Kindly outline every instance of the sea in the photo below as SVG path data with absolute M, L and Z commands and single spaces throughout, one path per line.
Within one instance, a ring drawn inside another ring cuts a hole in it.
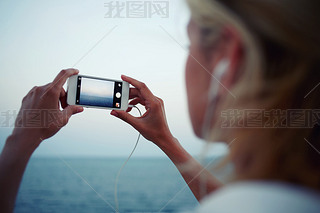
M 115 200 L 114 196 L 115 180 L 119 170 L 126 159 L 124 158 L 86 158 L 36 157 L 32 157 L 26 169 L 18 194 L 14 210 L 17 213 L 57 212 L 61 213 L 68 212 L 84 213 L 93 212 L 115 212 Z M 118 194 L 119 212 L 189 212 L 196 208 L 198 203 L 178 171 L 169 159 L 163 158 L 132 158 L 123 169 L 118 182 Z
M 80 100 L 79 104 L 83 105 L 92 106 L 108 107 L 112 107 L 113 105 L 113 96 L 109 97 L 104 96 L 100 96 L 89 94 L 82 93 L 81 92 L 79 101 Z

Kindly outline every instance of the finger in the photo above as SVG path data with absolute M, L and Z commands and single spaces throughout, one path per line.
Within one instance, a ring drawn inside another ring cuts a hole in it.
M 112 110 L 110 114 L 116 117 L 117 117 L 125 122 L 129 124 L 135 128 L 136 128 L 137 122 L 137 118 L 124 111 L 120 111 Z
M 60 101 L 61 107 L 64 109 L 68 106 L 67 101 L 67 96 L 65 91 L 64 88 L 61 88 L 59 99 Z
M 137 80 L 130 77 L 128 77 L 124 75 L 121 76 L 121 77 L 123 81 L 125 81 L 129 83 L 138 89 L 144 99 L 152 99 L 154 97 L 152 93 L 147 86 L 143 83 Z
M 132 100 L 127 104 L 130 105 L 134 105 L 134 106 L 140 103 L 140 104 L 145 105 L 145 102 L 139 98 L 136 98 Z M 126 112 L 130 112 L 132 109 L 132 107 L 129 107 L 126 111 Z
M 84 110 L 83 107 L 79 106 L 72 105 L 68 105 L 62 112 L 63 118 L 61 119 L 62 121 L 63 126 L 67 124 L 70 117 L 75 114 L 82 112 Z
M 141 97 L 141 94 L 137 88 L 130 88 L 129 93 L 129 99 L 132 99 L 137 97 Z
M 135 105 L 140 104 L 145 105 L 145 101 L 139 98 L 136 98 L 132 100 L 129 102 L 129 105 Z
M 76 69 L 67 69 L 60 71 L 60 72 L 56 77 L 52 83 L 52 85 L 59 87 L 62 87 L 65 83 L 66 81 L 70 76 L 78 74 L 80 72 Z

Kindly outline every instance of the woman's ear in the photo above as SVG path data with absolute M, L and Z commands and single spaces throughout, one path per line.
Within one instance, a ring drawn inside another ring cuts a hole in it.
M 213 66 L 213 76 L 219 75 L 218 76 L 222 75 L 220 80 L 224 87 L 230 90 L 236 82 L 239 77 L 241 73 L 239 73 L 242 59 L 243 59 L 243 43 L 241 39 L 240 34 L 235 28 L 230 27 L 226 26 L 220 31 L 219 42 L 215 49 L 215 52 L 212 66 Z M 224 65 L 225 69 L 223 74 L 219 73 L 214 73 L 218 70 L 223 70 L 218 67 Z

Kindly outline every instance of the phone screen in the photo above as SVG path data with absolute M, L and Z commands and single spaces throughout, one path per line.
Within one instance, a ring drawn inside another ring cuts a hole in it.
M 122 83 L 122 82 L 113 81 L 104 79 L 81 76 L 78 75 L 77 84 L 76 104 L 80 105 L 89 106 L 105 107 L 112 108 L 121 108 Z

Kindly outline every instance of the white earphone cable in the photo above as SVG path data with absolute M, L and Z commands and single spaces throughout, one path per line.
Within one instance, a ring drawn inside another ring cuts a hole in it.
M 126 165 L 130 159 L 136 149 L 137 146 L 139 142 L 139 140 L 141 136 L 140 132 L 139 134 L 134 147 L 129 156 L 123 164 L 118 172 L 117 176 L 116 177 L 114 191 L 115 206 L 116 210 L 117 213 L 119 212 L 119 208 L 118 195 L 118 184 L 120 175 L 123 169 Z M 130 106 L 128 107 L 133 107 L 137 109 L 139 112 L 141 117 L 142 115 L 142 114 L 139 108 L 135 106 Z

